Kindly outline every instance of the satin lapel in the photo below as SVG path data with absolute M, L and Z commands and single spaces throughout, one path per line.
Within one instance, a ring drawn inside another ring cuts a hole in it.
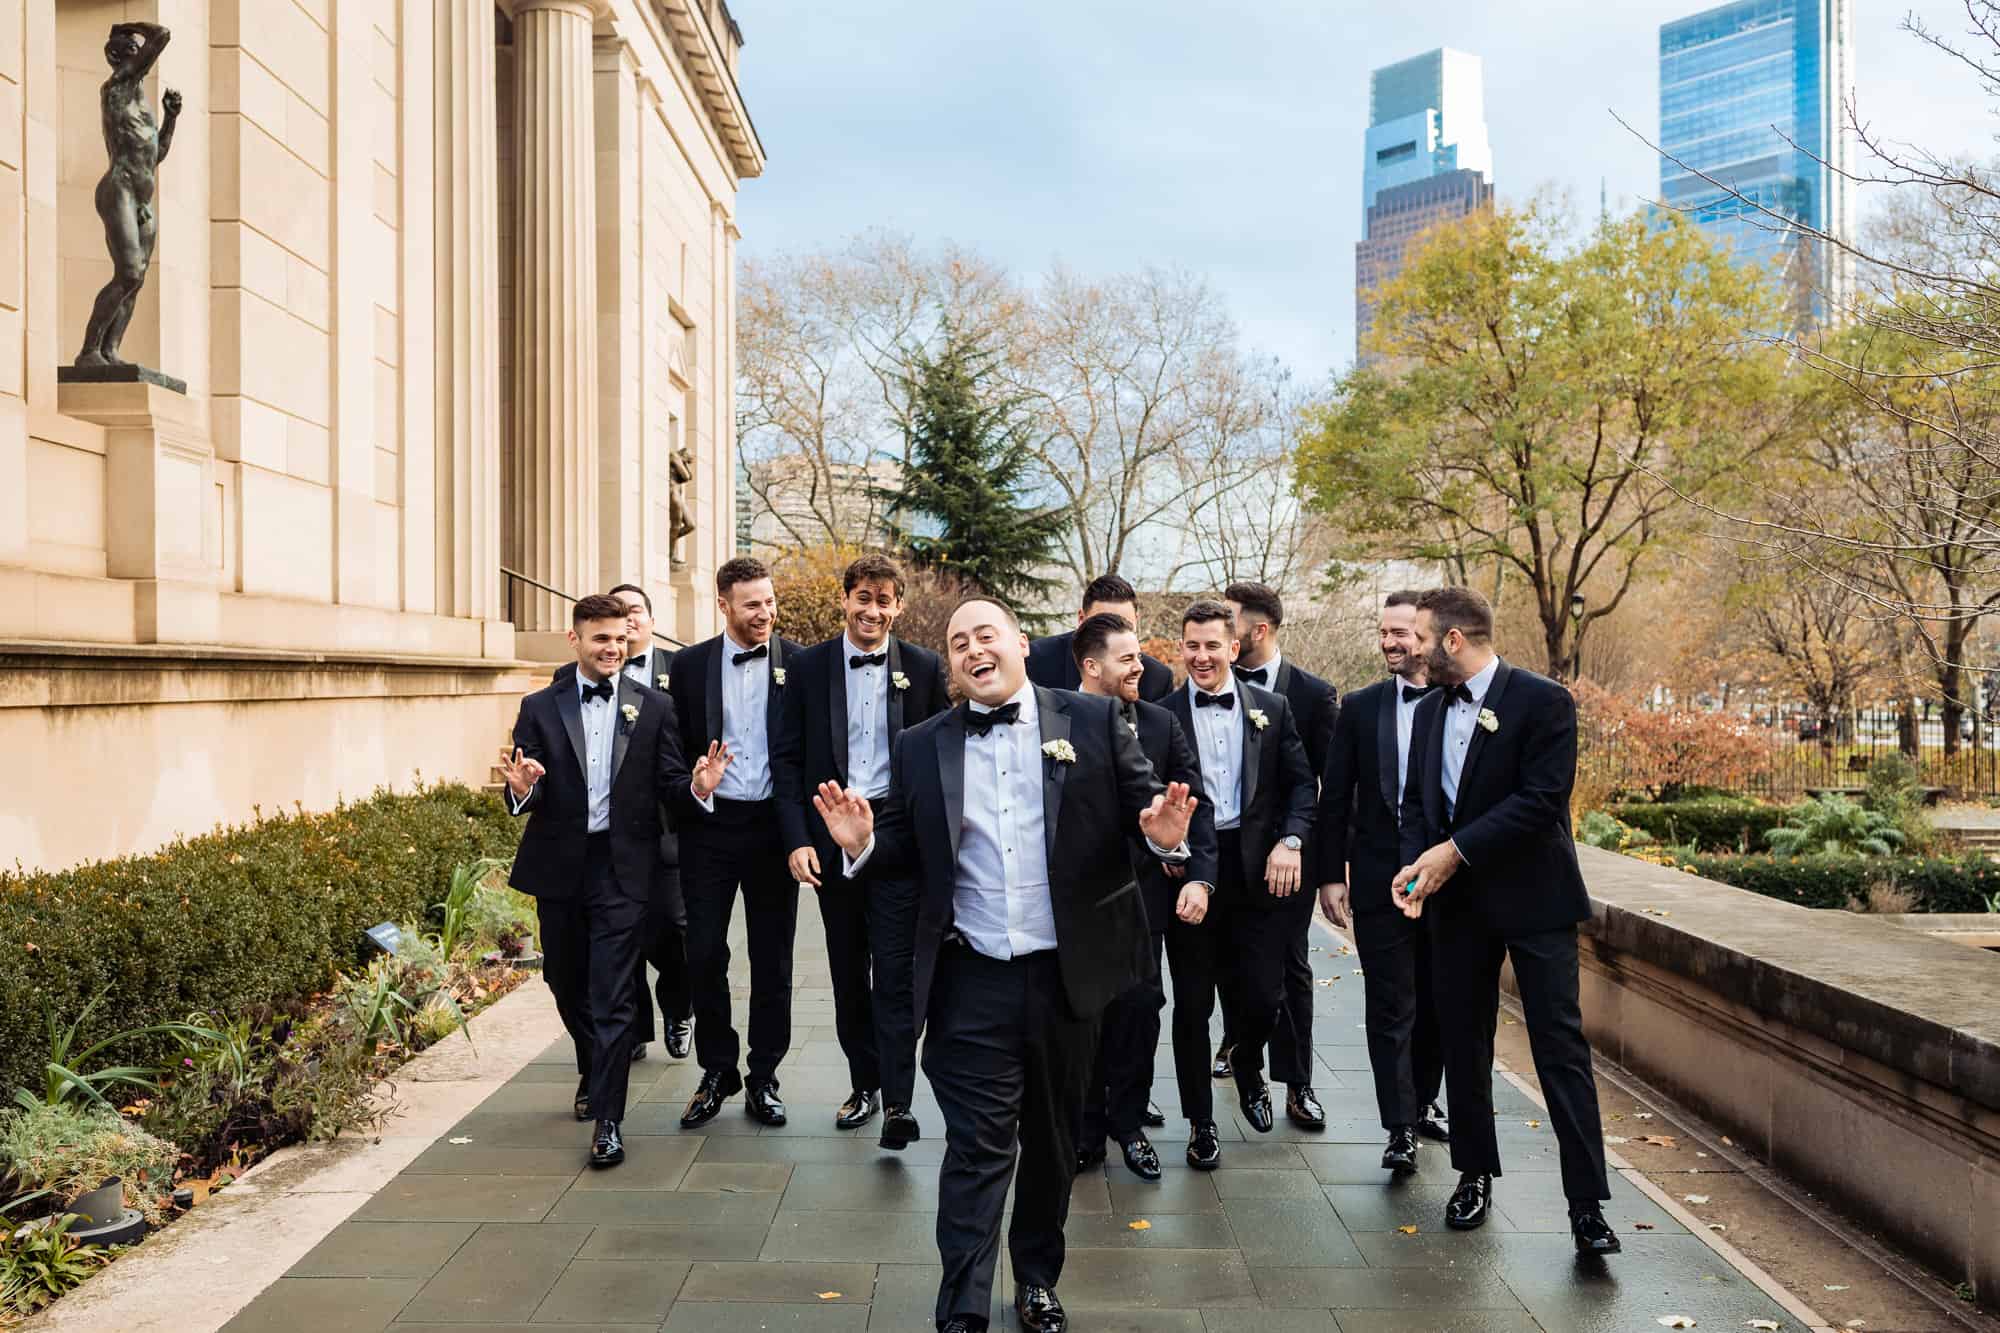
M 940 789 L 944 801 L 949 842 L 954 867 L 958 859 L 964 813 L 965 790 L 964 769 L 966 734 L 964 722 L 965 705 L 952 708 L 934 732 L 934 742 L 937 748 Z
M 768 665 L 772 674 L 767 687 L 766 708 L 766 746 L 778 735 L 781 725 L 782 696 L 781 691 L 784 687 L 778 683 L 777 673 L 784 669 L 782 638 L 774 633 L 769 641 Z M 843 737 L 845 729 L 843 722 L 842 731 Z
M 1475 766 L 1484 749 L 1489 732 L 1475 723 L 1461 770 L 1459 789 L 1461 805 Z M 1482 710 L 1492 710 L 1498 717 L 1498 707 L 1511 674 L 1511 667 L 1501 660 L 1492 682 L 1480 706 Z
M 723 660 L 728 650 L 728 640 L 719 636 L 710 641 L 711 657 L 707 671 L 707 688 L 705 693 L 704 706 L 708 743 L 722 740 L 724 733 L 723 696 Z M 689 763 L 700 756 L 690 755 Z
M 848 729 L 846 684 L 847 680 L 846 643 L 843 639 L 836 644 L 837 649 L 829 666 L 828 696 L 830 737 L 830 750 L 835 770 L 844 786 L 848 779 L 849 762 L 847 733 Z
M 613 719 L 614 733 L 614 744 L 610 777 L 614 784 L 626 756 L 629 744 L 629 732 L 636 726 L 636 722 L 630 726 L 626 723 L 624 709 L 629 705 L 643 710 L 643 701 L 637 692 L 637 685 L 621 673 L 614 701 L 616 713 Z
M 571 744 L 577 761 L 579 774 L 587 778 L 587 750 L 581 722 L 579 689 L 573 679 L 563 682 L 564 687 L 556 690 L 555 705 Z
M 1238 711 L 1243 729 L 1244 757 L 1241 786 L 1241 814 L 1246 819 L 1253 806 L 1260 778 L 1264 748 L 1263 739 L 1265 729 L 1255 726 L 1249 715 L 1251 709 L 1260 706 L 1250 692 L 1255 687 L 1239 681 L 1237 692 Z
M 1045 755 L 1043 759 L 1043 789 L 1046 857 L 1053 861 L 1066 772 L 1072 765 Z M 1068 741 L 1072 733 L 1072 720 L 1066 703 L 1058 692 L 1035 687 L 1039 716 L 1041 741 L 1043 745 L 1059 740 Z
M 1397 719 L 1402 680 L 1392 676 L 1386 683 L 1381 704 L 1378 709 L 1377 736 L 1378 777 L 1384 804 L 1393 814 L 1397 809 L 1397 768 L 1398 764 Z
M 892 635 L 887 644 L 889 683 L 887 691 L 887 732 L 891 766 L 891 784 L 898 782 L 896 767 L 897 741 L 904 727 L 904 691 L 896 687 L 896 678 L 902 669 L 899 640 Z

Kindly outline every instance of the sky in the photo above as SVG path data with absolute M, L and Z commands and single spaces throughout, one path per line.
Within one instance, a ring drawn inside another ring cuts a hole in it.
M 1353 355 L 1353 248 L 1361 233 L 1360 177 L 1370 69 L 1445 45 L 1482 56 L 1497 195 L 1516 204 L 1553 185 L 1594 214 L 1602 185 L 1615 210 L 1656 197 L 1657 158 L 1615 115 L 1649 140 L 1658 132 L 1657 27 L 1704 6 L 1648 0 L 1427 0 L 1423 3 L 1275 0 L 1239 6 L 1158 0 L 733 0 L 732 11 L 746 33 L 738 80 L 770 160 L 764 177 L 744 183 L 738 202 L 745 258 L 819 250 L 876 227 L 977 249 L 1028 280 L 1058 261 L 1089 274 L 1152 266 L 1187 269 L 1208 279 L 1254 349 L 1279 356 L 1309 381 L 1346 365 Z M 1877 133 L 1952 154 L 1994 156 L 1994 110 L 1969 73 L 1900 28 L 1906 13 L 1953 37 L 1968 26 L 1959 0 L 1853 0 L 1856 85 L 1861 117 Z

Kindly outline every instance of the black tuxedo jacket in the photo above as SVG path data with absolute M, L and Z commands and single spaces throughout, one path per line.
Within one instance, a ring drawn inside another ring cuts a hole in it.
M 509 881 L 522 892 L 556 901 L 581 896 L 586 866 L 588 792 L 585 774 L 586 751 L 579 694 L 573 679 L 552 684 L 523 698 L 513 735 L 514 745 L 546 769 L 522 808 L 528 817 Z M 615 708 L 609 833 L 613 866 L 622 893 L 649 902 L 660 890 L 660 843 L 665 826 L 663 806 L 695 805 L 669 696 L 621 677 L 613 702 Z M 626 722 L 623 711 L 636 708 L 636 718 Z
M 1346 882 L 1352 907 L 1357 914 L 1395 911 L 1389 880 L 1403 864 L 1399 830 L 1398 763 L 1395 721 L 1400 679 L 1391 676 L 1347 695 L 1330 739 L 1315 830 L 1316 864 L 1311 870 L 1311 883 Z
M 673 650 L 655 645 L 650 651 L 650 665 L 649 682 L 652 688 L 664 693 L 669 692 L 669 679 L 675 654 Z M 674 807 L 670 806 L 668 819 L 662 835 L 660 848 L 663 867 L 670 871 L 677 871 L 680 863 L 678 837 L 673 818 Z M 572 660 L 558 667 L 552 677 L 552 683 L 574 682 L 577 666 Z M 681 912 L 678 883 L 676 879 L 669 883 L 665 891 L 669 907 L 676 916 Z
M 706 753 L 711 742 L 723 739 L 723 699 L 721 681 L 728 647 L 726 637 L 719 634 L 675 653 L 672 698 L 678 718 L 680 743 L 691 764 Z M 800 645 L 773 634 L 765 666 L 772 674 L 766 705 L 767 744 L 775 749 L 781 729 L 784 694 L 790 680 L 789 659 L 803 650 Z M 772 767 L 775 796 L 776 767 L 774 754 Z M 690 806 L 700 816 L 700 806 Z
M 1260 687 L 1285 696 L 1290 706 L 1293 723 L 1303 743 L 1315 777 L 1323 781 L 1334 727 L 1340 710 L 1339 695 L 1331 683 L 1297 666 L 1288 658 L 1282 658 L 1275 679 Z
M 1072 652 L 1074 630 L 1031 641 L 1026 664 L 1029 680 L 1042 688 L 1081 691 L 1080 671 Z M 1142 654 L 1141 701 L 1158 703 L 1174 690 L 1173 672 L 1165 664 L 1150 656 Z
M 650 651 L 649 683 L 652 688 L 664 692 L 669 691 L 669 680 L 675 655 L 675 651 L 655 645 Z M 552 677 L 552 683 L 573 680 L 576 672 L 576 662 L 565 662 L 557 668 Z
M 1139 816 L 1163 789 L 1133 734 L 1108 699 L 1037 687 L 1040 729 L 1043 741 L 1067 740 L 1075 751 L 1074 763 L 1043 758 L 1043 808 L 1046 857 L 1064 997 L 1073 1016 L 1087 1020 L 1140 980 L 1148 963 L 1149 930 L 1132 871 L 1129 840 Z M 916 1031 L 922 1030 L 941 946 L 953 923 L 953 895 L 965 801 L 966 706 L 962 704 L 906 731 L 898 742 L 897 782 L 875 816 L 875 849 L 867 868 L 915 880 L 914 1001 Z
M 1164 931 L 1172 920 L 1181 887 L 1195 881 L 1215 885 L 1217 848 L 1213 809 L 1201 785 L 1199 761 L 1195 748 L 1173 713 L 1164 707 L 1142 701 L 1136 704 L 1138 742 L 1161 783 L 1182 782 L 1198 802 L 1187 837 L 1190 854 L 1184 877 L 1176 879 L 1165 874 L 1158 858 L 1147 849 L 1143 835 L 1133 837 L 1132 858 L 1150 928 L 1155 932 Z
M 1492 731 L 1475 725 L 1467 748 L 1456 806 L 1447 812 L 1442 782 L 1443 710 L 1449 692 L 1439 689 L 1417 705 L 1401 815 L 1400 843 L 1403 863 L 1413 862 L 1424 850 L 1450 837 L 1466 862 L 1426 906 L 1444 921 L 1463 913 L 1475 914 L 1492 930 L 1506 935 L 1535 933 L 1574 925 L 1589 916 L 1589 904 L 1571 833 L 1570 807 L 1577 753 L 1576 707 L 1572 695 L 1559 683 L 1501 662 L 1481 707 L 1497 720 Z
M 1241 853 L 1245 888 L 1253 905 L 1275 906 L 1286 901 L 1271 894 L 1265 883 L 1265 863 L 1272 848 L 1285 836 L 1310 837 L 1318 794 L 1317 783 L 1284 697 L 1239 679 L 1235 713 L 1244 735 L 1240 809 Z M 1191 694 L 1183 687 L 1174 691 L 1162 705 L 1175 715 L 1199 761 Z M 1266 725 L 1258 727 L 1249 714 L 1261 711 Z
M 817 850 L 823 876 L 838 868 L 841 854 L 810 801 L 823 781 L 848 782 L 847 643 L 843 633 L 791 656 L 778 736 L 773 746 L 773 772 L 780 830 L 787 853 L 809 844 Z M 887 728 L 893 788 L 898 738 L 910 727 L 948 709 L 947 673 L 938 654 L 891 636 L 886 647 L 889 676 Z M 898 674 L 909 683 L 902 689 L 895 684 Z

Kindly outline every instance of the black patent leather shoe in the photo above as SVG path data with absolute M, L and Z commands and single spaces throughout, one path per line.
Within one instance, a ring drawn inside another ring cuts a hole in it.
M 1438 1142 L 1450 1142 L 1449 1122 L 1445 1111 L 1438 1103 L 1432 1102 L 1422 1113 L 1415 1126 L 1415 1133 Z
M 1217 1049 L 1211 1068 L 1212 1077 L 1216 1079 L 1230 1079 L 1233 1075 L 1233 1066 L 1231 1058 L 1233 1047 L 1226 1041 Z
M 875 1092 L 856 1088 L 838 1110 L 835 1122 L 836 1128 L 842 1130 L 858 1129 L 871 1121 L 877 1112 L 878 1106 Z
M 1268 1085 L 1261 1080 L 1251 1088 L 1239 1087 L 1239 1102 L 1245 1118 L 1257 1133 L 1269 1133 L 1274 1126 L 1273 1112 Z
M 618 1121 L 602 1120 L 597 1123 L 588 1164 L 593 1168 L 610 1168 L 622 1163 L 625 1156 Z
M 1326 1123 L 1325 1113 L 1311 1086 L 1302 1084 L 1289 1086 L 1286 1107 L 1288 1117 L 1293 1123 L 1301 1128 L 1318 1131 L 1325 1129 Z
M 690 1051 L 692 1023 L 688 1021 L 666 1023 L 664 1041 L 668 1054 L 675 1059 L 685 1059 Z
M 1600 1255 L 1619 1253 L 1622 1248 L 1620 1240 L 1605 1220 L 1599 1207 L 1590 1205 L 1571 1209 L 1570 1222 L 1576 1250 L 1581 1254 Z
M 1220 1152 L 1218 1132 L 1213 1121 L 1195 1122 L 1186 1152 L 1186 1159 L 1189 1166 L 1195 1170 L 1210 1171 L 1217 1169 L 1220 1162 Z
M 1145 1181 L 1158 1181 L 1163 1173 L 1156 1149 L 1142 1132 L 1120 1145 L 1126 1166 L 1137 1176 Z
M 1166 1124 L 1166 1119 L 1155 1103 L 1149 1099 L 1145 1110 L 1142 1116 L 1142 1124 L 1145 1128 L 1154 1129 L 1164 1128 Z
M 741 1077 L 734 1071 L 709 1070 L 704 1073 L 680 1120 L 681 1128 L 693 1128 L 707 1123 L 718 1115 L 726 1099 L 742 1089 Z
M 1414 1131 L 1407 1127 L 1400 1127 L 1391 1131 L 1381 1161 L 1382 1168 L 1400 1174 L 1416 1171 L 1418 1166 L 1418 1145 Z
M 1024 1328 L 1039 1333 L 1065 1333 L 1068 1327 L 1066 1313 L 1051 1288 L 1022 1285 L 1018 1291 L 1016 1308 Z
M 783 1126 L 787 1121 L 786 1107 L 777 1094 L 778 1083 L 774 1080 L 751 1085 L 746 1100 L 746 1112 L 751 1118 L 769 1126 Z
M 1079 1144 L 1076 1153 L 1076 1166 L 1078 1175 L 1102 1165 L 1107 1159 L 1107 1151 L 1101 1140 L 1088 1144 Z
M 938 1325 L 939 1333 L 986 1333 L 987 1325 L 983 1322 L 976 1324 L 969 1319 L 961 1316 L 953 1318 Z
M 890 1105 L 886 1107 L 878 1146 L 887 1150 L 899 1151 L 921 1138 L 920 1124 L 907 1106 Z
M 633 1063 L 644 1061 L 649 1057 L 649 1044 L 641 1041 L 633 1046 L 630 1058 Z
M 574 1119 L 579 1122 L 589 1122 L 592 1118 L 588 1093 L 588 1084 L 586 1079 L 580 1079 L 576 1091 L 573 1104 Z
M 1487 1220 L 1491 1205 L 1492 1178 L 1489 1174 L 1463 1174 L 1460 1183 L 1447 1203 L 1445 1220 L 1448 1228 L 1456 1230 L 1472 1230 L 1481 1227 Z

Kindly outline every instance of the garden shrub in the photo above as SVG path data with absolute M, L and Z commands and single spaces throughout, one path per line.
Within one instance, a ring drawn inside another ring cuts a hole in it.
M 1868 902 L 1872 887 L 1890 882 L 1912 897 L 1915 911 L 1934 913 L 1986 912 L 1989 897 L 2000 889 L 2000 863 L 1984 857 L 1946 858 L 1820 854 L 1793 858 L 1764 854 L 1732 855 L 1701 854 L 1676 863 L 1692 873 L 1756 893 L 1813 908 L 1844 908 L 1850 900 Z
M 1892 855 L 1901 849 L 1906 838 L 1892 817 L 1835 793 L 1828 793 L 1793 806 L 1784 825 L 1765 833 L 1765 842 L 1773 853 L 1784 855 L 1858 853 L 1880 857 Z
M 113 1175 L 122 1179 L 126 1206 L 137 1209 L 156 1225 L 164 1218 L 170 1195 L 174 1169 L 181 1155 L 177 1145 L 159 1138 L 111 1111 L 45 1103 L 0 1115 L 0 1156 L 28 1189 L 46 1188 L 64 1203 L 96 1187 Z
M 60 1015 L 76 1014 L 101 989 L 109 993 L 81 1037 L 84 1044 L 119 1030 L 182 1019 L 192 1011 L 235 1015 L 271 1011 L 325 990 L 338 969 L 358 962 L 363 931 L 378 922 L 416 919 L 443 896 L 456 864 L 482 856 L 512 856 L 519 830 L 495 798 L 462 786 L 442 785 L 403 794 L 384 792 L 325 813 L 280 815 L 178 842 L 155 853 L 99 862 L 57 872 L 0 872 L 0 1047 L 0 1094 L 36 1078 L 46 1057 L 45 1000 Z M 119 1063 L 161 1063 L 180 1057 L 170 1037 L 107 1051 Z
M 1787 822 L 1789 808 L 1733 797 L 1704 797 L 1682 801 L 1650 803 L 1640 802 L 1611 805 L 1606 812 L 1620 822 L 1663 842 L 1691 844 L 1709 852 L 1732 852 L 1765 847 L 1765 834 Z

